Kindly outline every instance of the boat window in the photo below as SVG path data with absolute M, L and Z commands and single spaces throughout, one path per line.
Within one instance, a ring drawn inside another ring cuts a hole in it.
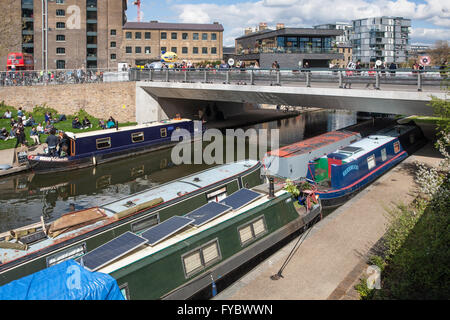
M 188 277 L 221 259 L 221 256 L 218 241 L 219 240 L 215 239 L 188 253 L 182 257 L 185 272 L 185 276 Z
M 108 138 L 104 138 L 98 139 L 96 141 L 97 149 L 103 149 L 110 148 L 111 146 L 111 139 L 109 136 Z
M 409 137 L 410 142 L 412 145 L 415 141 L 415 135 L 414 134 L 410 134 Z
M 265 223 L 264 216 L 262 216 L 257 218 L 251 222 L 239 228 L 238 228 L 241 244 L 243 246 L 261 236 L 267 232 L 267 228 Z
M 160 129 L 161 137 L 165 138 L 163 137 L 167 137 L 167 128 L 162 128 Z
M 394 144 L 394 152 L 397 153 L 400 151 L 400 144 L 397 140 Z
M 120 285 L 119 288 L 125 300 L 130 300 L 130 296 L 129 292 L 128 283 L 127 283 Z
M 381 150 L 381 157 L 382 161 L 386 161 L 387 157 L 387 153 L 385 148 Z
M 77 246 L 74 246 L 50 256 L 47 259 L 47 267 L 50 267 L 70 259 L 75 259 L 81 256 L 87 252 L 85 243 L 84 243 Z
M 218 202 L 222 200 L 227 197 L 227 192 L 226 187 L 222 187 L 224 188 L 217 189 L 206 194 L 207 200 L 209 202 L 214 202 L 212 201 Z
M 375 155 L 373 155 L 367 158 L 368 168 L 370 170 L 376 166 Z
M 132 133 L 131 136 L 132 142 L 135 143 L 144 141 L 144 132 L 135 132 L 137 133 Z
M 131 224 L 131 228 L 132 232 L 139 232 L 149 228 L 159 223 L 159 215 L 160 214 L 156 213 L 148 217 L 146 217 L 136 222 Z

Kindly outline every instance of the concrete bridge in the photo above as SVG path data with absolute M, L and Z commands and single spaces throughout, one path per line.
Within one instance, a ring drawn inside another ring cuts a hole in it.
M 227 116 L 239 114 L 247 104 L 266 104 L 336 109 L 406 115 L 432 115 L 433 111 L 429 105 L 432 95 L 441 99 L 447 99 L 446 93 L 441 89 L 442 81 L 439 75 L 417 75 L 412 73 L 383 76 L 379 72 L 374 76 L 347 77 L 330 72 L 326 74 L 302 73 L 272 73 L 263 75 L 248 71 L 244 74 L 241 72 L 233 74 L 229 72 L 173 71 L 149 71 L 140 71 L 136 76 L 136 117 L 139 122 L 155 121 L 174 116 L 177 112 L 183 115 L 193 115 L 207 103 L 212 103 Z M 342 88 L 346 82 L 351 83 L 351 89 Z

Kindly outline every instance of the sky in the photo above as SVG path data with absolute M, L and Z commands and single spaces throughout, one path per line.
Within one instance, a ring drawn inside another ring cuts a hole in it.
M 445 40 L 450 41 L 450 0 L 309 0 L 170 0 L 141 0 L 142 21 L 156 20 L 160 22 L 195 23 L 212 23 L 216 21 L 224 25 L 224 46 L 234 46 L 234 39 L 244 34 L 244 28 L 249 27 L 257 27 L 260 22 L 266 22 L 269 28 L 275 28 L 277 23 L 284 23 L 286 27 L 311 27 L 318 24 L 341 22 L 352 22 L 350 20 L 381 16 L 396 16 L 412 19 L 411 44 L 421 44 L 432 45 L 438 40 Z M 127 13 L 128 21 L 137 21 L 137 9 L 132 0 L 128 0 L 128 8 Z

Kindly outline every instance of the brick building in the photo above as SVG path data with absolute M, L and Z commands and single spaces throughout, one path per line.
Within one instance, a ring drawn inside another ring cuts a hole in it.
M 36 70 L 45 69 L 46 65 L 49 70 L 60 69 L 73 69 L 82 67 L 93 68 L 117 68 L 117 63 L 121 57 L 122 26 L 126 23 L 127 0 L 119 0 L 16 0 L 11 8 L 10 13 L 14 21 L 22 21 L 22 29 L 17 32 L 22 41 L 21 46 L 11 44 L 7 44 L 9 51 L 21 51 L 33 54 L 35 67 Z M 0 69 L 4 70 L 6 66 L 6 57 L 1 57 Z M 13 26 L 14 29 L 20 28 L 20 22 L 18 26 Z M 6 22 L 0 20 L 0 24 Z
M 222 59 L 223 55 L 223 26 L 217 22 L 210 24 L 163 23 L 155 21 L 149 22 L 127 22 L 123 27 L 122 60 L 132 66 L 141 65 L 161 60 L 161 52 L 175 52 L 178 56 L 178 60 L 184 60 L 193 62 L 208 61 L 217 61 Z

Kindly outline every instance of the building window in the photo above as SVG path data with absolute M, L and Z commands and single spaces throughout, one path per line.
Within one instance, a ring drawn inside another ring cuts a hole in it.
M 219 245 L 217 239 L 216 239 L 192 251 L 183 256 L 182 255 L 182 260 L 186 278 L 220 260 L 221 256 Z
M 212 33 L 211 36 L 211 40 L 216 41 L 217 39 L 217 34 L 216 33 Z
M 173 40 L 177 40 L 177 33 L 173 32 L 171 34 L 171 39 Z
M 136 143 L 144 141 L 144 133 L 142 132 L 138 132 L 136 133 L 132 133 L 131 135 L 131 139 L 133 143 Z
M 98 150 L 102 149 L 106 149 L 111 147 L 111 138 L 109 137 L 105 138 L 96 139 L 96 146 Z
M 149 228 L 159 223 L 159 217 L 158 213 L 155 213 L 136 222 L 131 224 L 131 231 L 135 233 L 140 232 Z
M 193 47 L 193 54 L 198 54 L 198 47 Z
M 56 53 L 59 54 L 65 54 L 65 48 L 58 47 L 57 49 L 56 47 Z
M 187 40 L 188 38 L 188 33 L 182 33 L 182 38 L 183 40 Z
M 65 35 L 57 35 L 56 37 L 56 41 L 60 42 L 64 42 L 65 40 Z
M 132 32 L 126 32 L 126 39 L 132 39 Z
M 150 40 L 151 38 L 151 32 L 145 32 L 145 38 L 146 40 Z
M 87 252 L 85 243 L 78 245 L 59 252 L 51 256 L 50 256 L 46 259 L 47 265 L 47 267 L 50 267 L 70 259 L 75 259 L 79 257 Z
M 135 39 L 139 39 L 140 41 L 141 37 L 141 32 L 136 32 L 135 35 Z
M 208 48 L 206 47 L 202 47 L 202 54 L 208 54 Z
M 172 52 L 177 53 L 177 47 L 172 47 L 171 50 Z
M 254 220 L 248 224 L 245 225 L 238 228 L 239 238 L 240 236 L 241 245 L 244 246 L 249 243 L 261 236 L 267 232 L 267 228 L 265 223 L 264 216 L 261 216 Z
M 216 47 L 212 47 L 211 50 L 211 54 L 217 54 L 217 48 Z
M 165 53 L 167 50 L 167 48 L 165 47 L 161 47 L 161 53 Z
M 116 42 L 112 41 L 110 44 L 111 48 L 115 48 L 116 46 Z
M 57 60 L 56 63 L 56 68 L 59 69 L 65 69 L 65 60 Z
M 165 32 L 161 32 L 161 39 L 163 40 L 167 39 L 167 33 Z
M 111 37 L 112 36 L 116 36 L 116 29 L 111 29 L 110 32 Z
M 56 12 L 56 16 L 65 16 L 65 10 L 61 9 L 57 9 Z
M 110 57 L 111 60 L 116 60 L 116 54 L 111 54 Z
M 199 34 L 197 33 L 193 33 L 193 40 L 199 40 Z
M 208 34 L 206 33 L 202 33 L 202 40 L 208 40 Z
M 145 54 L 150 54 L 151 52 L 151 48 L 152 47 L 148 46 L 146 47 L 145 48 Z
M 373 155 L 367 158 L 368 168 L 370 170 L 376 166 L 375 155 Z
M 65 2 L 65 0 L 56 0 L 56 3 L 59 4 L 64 4 Z
M 57 22 L 56 25 L 56 29 L 65 29 L 65 23 L 63 22 Z
M 127 46 L 126 49 L 126 53 L 132 53 L 132 47 Z
M 182 47 L 182 54 L 188 54 L 188 48 L 186 47 Z
M 135 47 L 135 53 L 140 54 L 141 52 L 141 47 Z

